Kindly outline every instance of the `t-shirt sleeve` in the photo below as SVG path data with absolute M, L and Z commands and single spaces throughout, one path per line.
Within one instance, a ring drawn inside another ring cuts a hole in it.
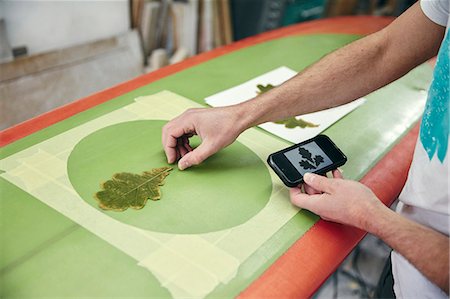
M 446 27 L 448 22 L 450 5 L 450 0 L 421 0 L 420 3 L 421 8 L 425 15 L 432 21 L 442 26 Z

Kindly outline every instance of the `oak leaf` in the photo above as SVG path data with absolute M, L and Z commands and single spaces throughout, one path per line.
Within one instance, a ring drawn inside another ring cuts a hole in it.
M 320 155 L 316 155 L 314 158 L 314 161 L 317 167 L 318 166 L 323 162 L 324 162 L 324 158 Z
M 299 163 L 302 168 L 306 170 L 311 169 L 316 169 L 316 167 L 306 160 L 301 160 Z
M 298 127 L 302 128 L 311 127 L 318 127 L 318 125 L 304 120 L 301 118 L 290 117 L 285 119 L 284 119 L 274 122 L 277 124 L 284 124 L 285 127 L 288 128 L 292 129 Z
M 313 162 L 312 155 L 310 151 L 304 148 L 300 147 L 299 147 L 298 151 L 301 156 L 305 159 L 309 160 L 309 161 Z
M 274 88 L 275 86 L 271 85 L 273 84 L 268 84 L 264 86 L 265 85 L 259 84 L 257 86 L 258 90 L 257 92 L 258 94 L 262 94 Z
M 285 119 L 283 119 L 275 122 L 273 123 L 280 124 L 284 124 L 285 127 L 291 129 L 298 127 L 302 128 L 313 127 L 318 127 L 318 125 L 304 120 L 300 118 L 298 119 L 294 117 L 290 117 Z M 258 94 L 262 94 L 274 88 L 275 88 L 275 86 L 271 84 L 264 85 L 260 84 L 257 85 L 258 90 L 257 92 Z
M 160 186 L 164 185 L 164 180 L 172 169 L 171 167 L 162 167 L 146 171 L 141 174 L 136 174 L 124 172 L 114 174 L 111 179 L 101 184 L 102 190 L 96 193 L 94 197 L 98 201 L 99 207 L 105 210 L 123 211 L 129 208 L 138 209 L 142 209 L 145 205 L 148 199 L 154 200 L 155 201 L 161 198 Z

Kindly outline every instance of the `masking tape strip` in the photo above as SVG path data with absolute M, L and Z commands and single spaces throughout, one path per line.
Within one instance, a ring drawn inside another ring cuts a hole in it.
M 122 223 L 110 217 L 86 203 L 73 188 L 69 180 L 66 166 L 70 153 L 80 140 L 99 129 L 118 123 L 146 119 L 154 120 L 158 119 L 167 120 L 172 119 L 187 109 L 201 106 L 187 99 L 168 91 L 164 91 L 154 95 L 136 98 L 135 102 L 42 142 L 10 156 L 0 161 L 1 167 L 5 172 L 1 176 L 59 212 L 87 229 L 133 258 L 142 266 L 151 271 L 164 287 L 168 289 L 174 298 L 189 297 L 204 298 L 221 283 L 226 284 L 235 276 L 240 265 L 297 213 L 298 209 L 292 206 L 288 200 L 287 190 L 271 171 L 270 173 L 273 184 L 272 192 L 269 202 L 260 212 L 246 222 L 235 227 L 219 231 L 201 234 L 182 235 L 156 232 L 146 230 Z M 269 154 L 288 145 L 254 129 L 250 129 L 243 133 L 237 140 L 252 150 L 264 161 Z

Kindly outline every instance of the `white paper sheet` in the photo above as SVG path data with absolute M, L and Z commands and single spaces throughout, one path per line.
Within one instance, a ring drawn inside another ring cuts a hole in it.
M 282 124 L 278 124 L 270 122 L 259 125 L 263 129 L 277 136 L 294 143 L 298 143 L 311 138 L 319 134 L 334 123 L 364 103 L 366 99 L 362 98 L 350 103 L 337 107 L 313 113 L 301 115 L 296 117 L 317 125 L 317 127 L 297 128 L 287 128 Z M 251 99 L 257 96 L 258 84 L 266 85 L 271 84 L 275 86 L 283 83 L 297 74 L 295 71 L 283 66 L 236 86 L 205 98 L 206 103 L 214 107 L 221 107 L 240 103 Z

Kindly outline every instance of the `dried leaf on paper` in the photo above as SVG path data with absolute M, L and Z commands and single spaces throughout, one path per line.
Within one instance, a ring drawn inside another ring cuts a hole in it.
M 98 201 L 99 207 L 106 210 L 123 211 L 129 208 L 138 209 L 142 209 L 145 205 L 148 199 L 154 200 L 159 200 L 161 196 L 160 186 L 164 185 L 164 180 L 172 169 L 171 167 L 162 167 L 146 171 L 141 174 L 136 174 L 124 172 L 114 174 L 112 178 L 100 185 L 103 190 L 96 193 L 94 197 Z
M 279 124 L 284 124 L 285 127 L 291 129 L 298 127 L 302 128 L 313 127 L 318 127 L 318 125 L 304 120 L 300 118 L 298 119 L 294 117 L 290 117 L 285 119 L 274 122 L 274 123 Z M 275 86 L 271 84 L 264 85 L 260 84 L 257 85 L 258 90 L 257 92 L 258 94 L 262 94 L 274 88 L 275 88 Z
M 298 119 L 295 118 L 295 117 L 292 117 L 278 121 L 274 122 L 277 124 L 284 124 L 286 128 L 290 128 L 290 129 L 298 127 L 302 128 L 313 127 L 318 127 L 318 125 L 304 120 L 300 118 Z
M 257 92 L 258 94 L 262 94 L 274 88 L 275 86 L 271 85 L 273 84 L 261 85 L 263 84 L 258 84 L 257 86 L 258 90 Z

